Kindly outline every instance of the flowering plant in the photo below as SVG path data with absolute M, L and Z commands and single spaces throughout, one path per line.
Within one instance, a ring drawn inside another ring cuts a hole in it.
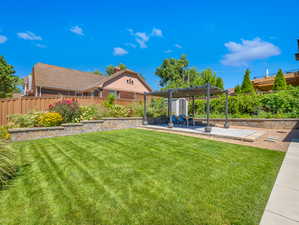
M 80 108 L 78 103 L 76 100 L 72 99 L 73 100 L 63 100 L 59 101 L 54 104 L 50 104 L 49 107 L 49 111 L 52 112 L 56 112 L 60 114 L 63 118 L 63 122 L 66 123 L 70 122 L 74 122 L 77 117 L 79 116 L 80 112 Z
M 40 126 L 45 127 L 57 126 L 61 124 L 63 120 L 62 116 L 58 113 L 54 112 L 46 112 L 48 113 L 41 114 L 38 119 L 38 122 Z

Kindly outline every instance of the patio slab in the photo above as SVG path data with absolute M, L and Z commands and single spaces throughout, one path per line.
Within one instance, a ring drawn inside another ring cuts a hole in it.
M 299 225 L 299 166 L 299 142 L 292 142 L 289 147 L 274 186 L 269 199 L 263 216 L 260 225 L 286 225 L 290 224 Z
M 253 142 L 264 134 L 264 133 L 265 132 L 248 129 L 227 128 L 213 127 L 212 126 L 212 131 L 209 133 L 205 132 L 205 127 L 201 126 L 194 126 L 196 127 L 191 126 L 187 128 L 185 127 L 176 127 L 170 128 L 165 124 L 163 125 L 145 125 L 143 126 L 144 128 L 160 130 L 166 130 L 179 132 L 183 132 L 197 134 L 205 135 L 223 138 L 227 138 L 236 140 L 240 140 L 249 142 Z

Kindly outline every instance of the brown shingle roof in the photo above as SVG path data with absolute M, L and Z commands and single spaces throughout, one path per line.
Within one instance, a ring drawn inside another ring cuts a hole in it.
M 107 83 L 120 76 L 125 73 L 133 74 L 139 77 L 142 83 L 151 91 L 150 87 L 144 80 L 144 79 L 135 72 L 128 69 L 122 70 L 115 73 L 109 76 L 103 76 L 99 75 L 89 72 L 84 72 L 76 70 L 45 64 L 41 63 L 37 63 L 34 67 L 34 71 L 35 81 L 36 86 L 47 88 L 51 88 L 67 90 L 75 90 L 82 91 L 92 89 L 96 87 L 103 87 Z
M 84 72 L 76 70 L 55 66 L 50 65 L 41 63 L 34 64 L 34 70 L 35 82 L 36 86 L 43 87 L 53 88 L 67 90 L 84 90 L 88 87 L 94 85 L 106 77 L 89 72 Z

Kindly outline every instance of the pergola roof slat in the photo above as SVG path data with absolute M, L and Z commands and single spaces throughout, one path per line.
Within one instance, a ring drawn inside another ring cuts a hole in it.
M 176 98 L 191 97 L 206 95 L 207 89 L 207 85 L 202 85 L 204 86 L 200 86 L 185 88 L 177 88 L 159 91 L 150 92 L 145 94 L 148 95 L 154 96 L 167 98 L 170 92 L 172 93 L 172 97 Z M 223 93 L 224 91 L 217 87 L 211 86 L 210 89 L 210 94 L 216 94 Z

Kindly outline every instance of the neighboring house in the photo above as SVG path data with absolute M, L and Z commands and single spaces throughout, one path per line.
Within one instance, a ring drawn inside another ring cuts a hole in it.
M 268 91 L 272 90 L 272 87 L 274 83 L 275 78 L 275 74 L 274 76 L 267 76 L 260 78 L 256 78 L 253 80 L 252 81 L 253 84 L 255 89 L 259 91 Z M 284 76 L 288 85 L 299 86 L 299 71 L 295 71 L 297 72 L 288 72 L 284 74 Z
M 139 74 L 128 69 L 121 70 L 117 67 L 115 73 L 109 76 L 98 75 L 91 72 L 86 72 L 40 63 L 34 65 L 32 71 L 32 75 L 25 77 L 24 94 L 28 96 L 55 96 L 59 95 L 78 96 L 92 96 L 105 97 L 113 93 L 117 98 L 128 99 L 136 99 L 136 94 L 142 94 L 145 92 L 150 92 L 151 88 Z

